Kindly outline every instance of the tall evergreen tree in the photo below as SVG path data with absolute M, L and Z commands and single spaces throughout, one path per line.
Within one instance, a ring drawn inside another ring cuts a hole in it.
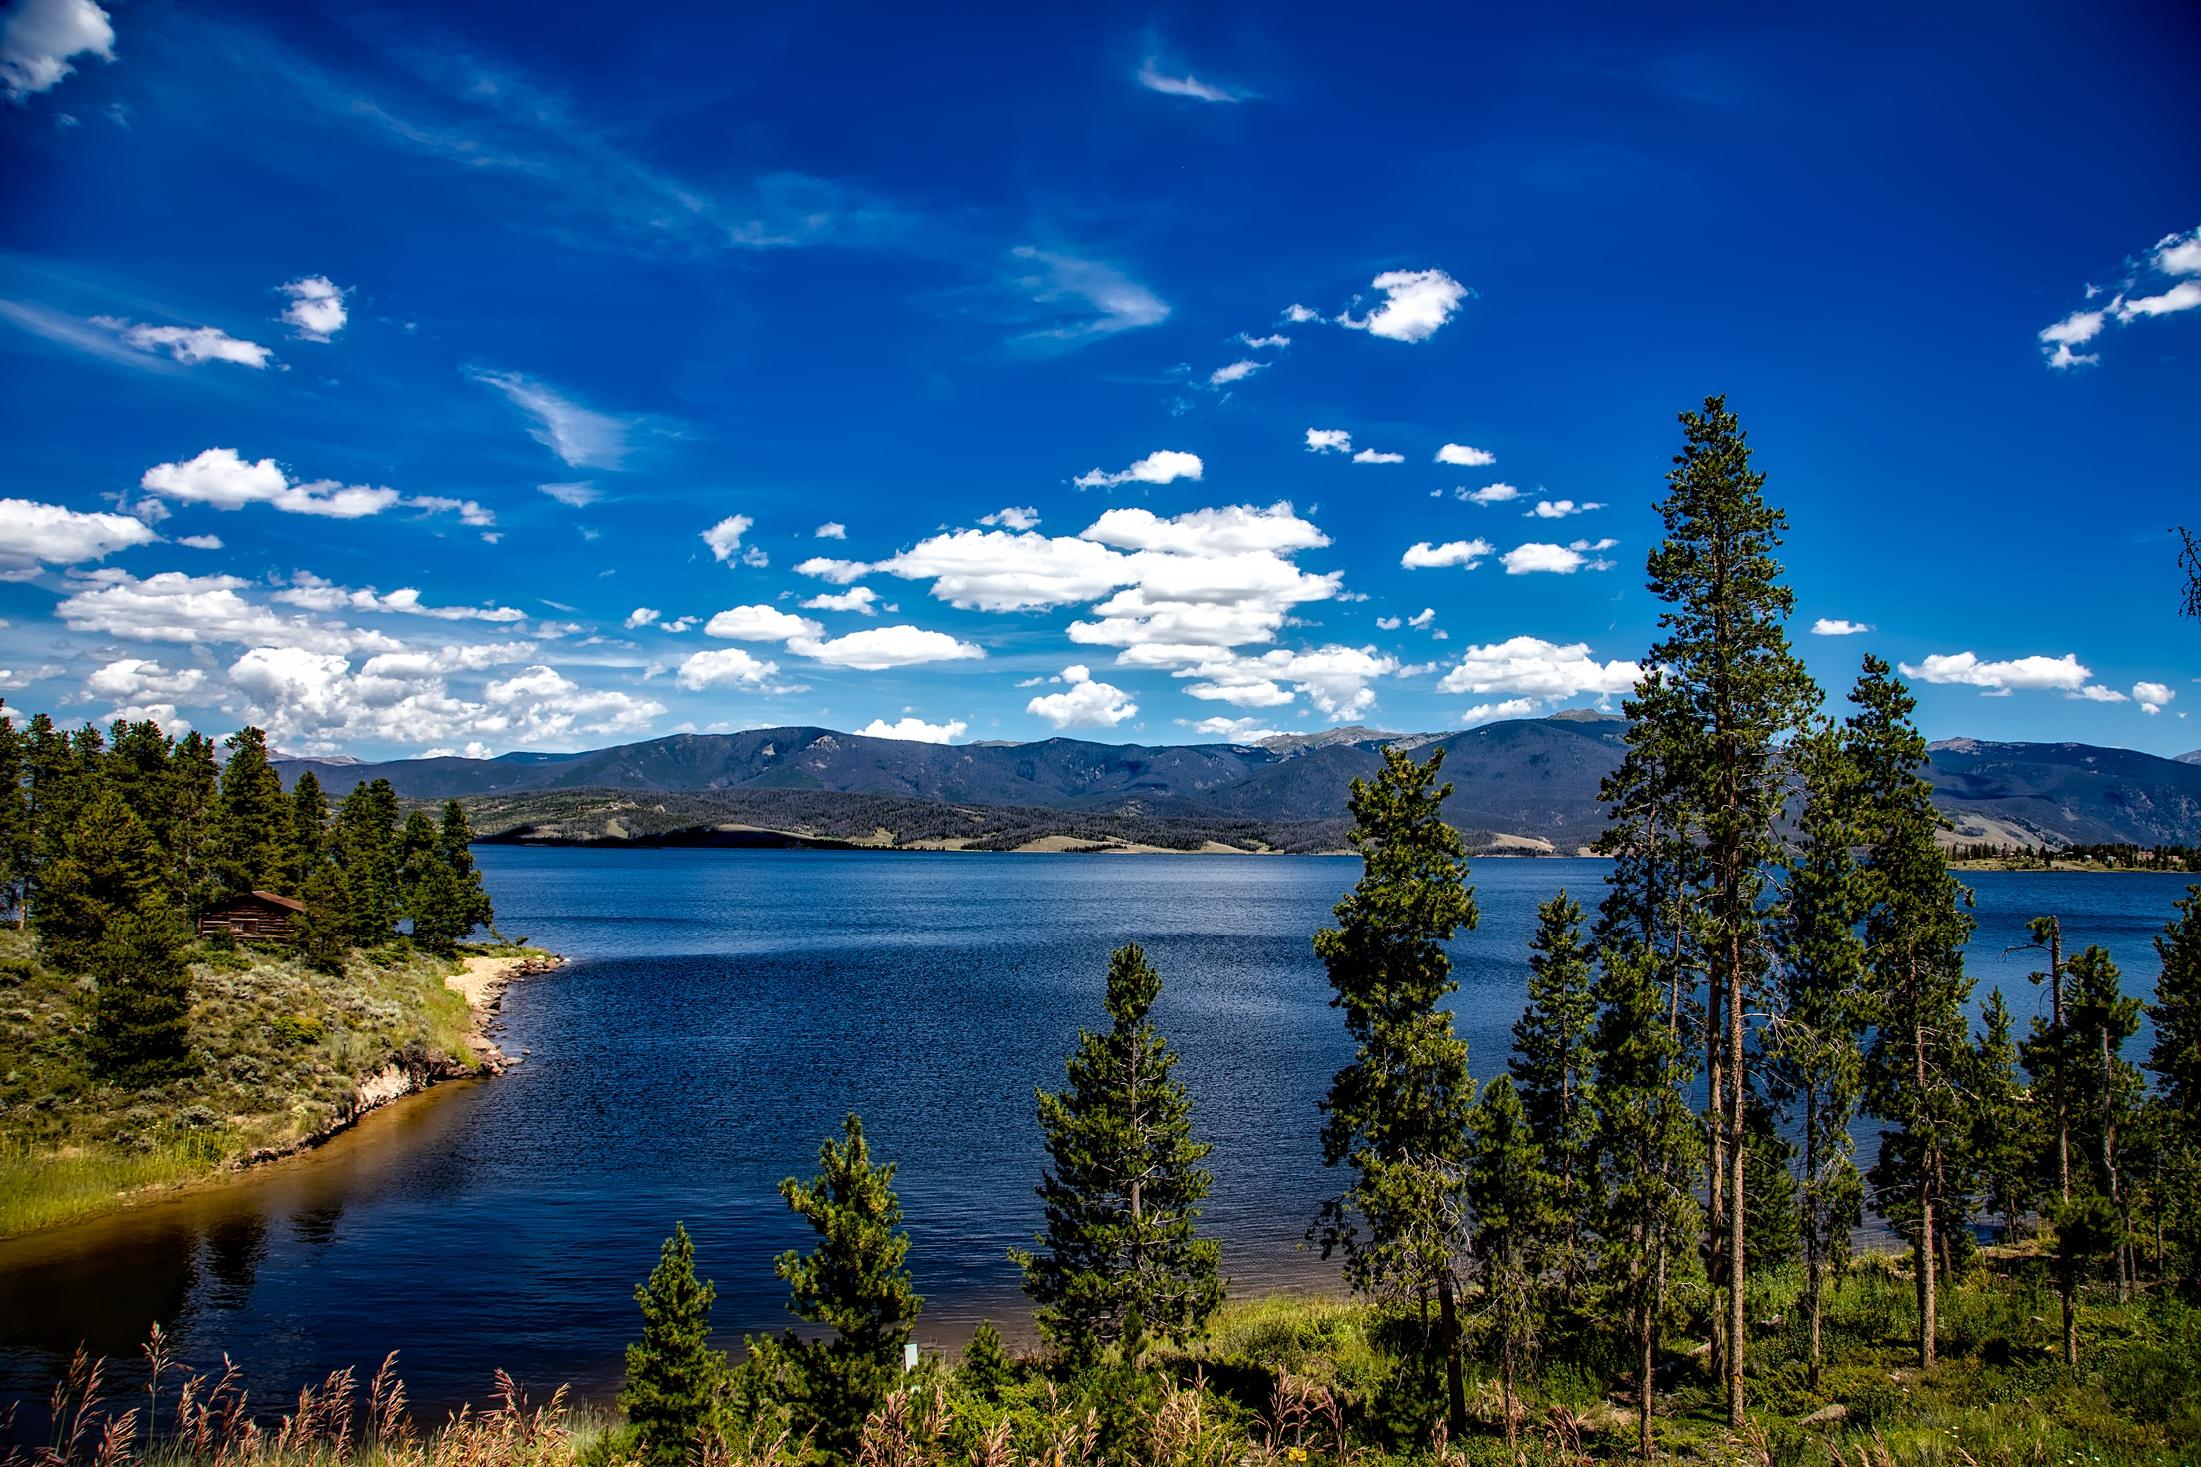
M 411 936 L 416 944 L 432 954 L 451 956 L 472 930 L 473 905 L 469 893 L 437 852 L 431 851 L 417 863 L 417 871 L 406 892 L 406 912 L 411 920 Z
M 1134 1362 L 1149 1337 L 1175 1342 L 1198 1332 L 1222 1301 L 1218 1244 L 1197 1234 L 1198 1211 L 1212 1178 L 1200 1164 L 1211 1146 L 1192 1140 L 1190 1094 L 1172 1075 L 1177 1059 L 1149 1017 L 1161 989 L 1160 977 L 1135 944 L 1113 952 L 1106 979 L 1106 1008 L 1113 1025 L 1104 1033 L 1081 1031 L 1063 1092 L 1038 1091 L 1039 1116 L 1051 1165 L 1038 1190 L 1046 1209 L 1041 1252 L 1014 1252 L 1043 1334 L 1075 1361 L 1092 1361 L 1117 1345 Z
M 1857 779 L 1836 731 L 1821 725 L 1798 737 L 1790 751 L 1805 793 L 1797 840 L 1787 859 L 1776 928 L 1779 951 L 1774 1018 L 1768 1036 L 1766 1071 L 1773 1099 L 1797 1108 L 1802 1173 L 1797 1195 L 1805 1273 L 1803 1303 L 1809 1330 L 1808 1370 L 1815 1389 L 1823 1361 L 1823 1315 L 1828 1274 L 1840 1274 L 1862 1214 L 1863 1188 L 1851 1132 L 1862 1086 L 1860 990 L 1865 976 L 1864 950 L 1859 931 L 1867 900 L 1854 849 L 1860 837 L 1856 819 Z
M 223 822 L 220 789 L 221 766 L 212 740 L 194 730 L 177 742 L 168 767 L 166 804 L 171 816 L 169 889 L 174 906 L 187 917 L 196 916 L 220 898 L 218 858 Z
M 280 779 L 271 765 L 263 732 L 248 726 L 223 741 L 230 752 L 221 774 L 222 820 L 217 861 L 220 881 L 228 895 L 276 887 L 282 880 L 289 821 Z
M 1561 1309 L 1571 1311 L 1589 1264 L 1594 1221 L 1595 1121 L 1589 1083 L 1594 1063 L 1591 1041 L 1596 1019 L 1590 949 L 1582 934 L 1584 911 L 1564 890 L 1538 908 L 1538 930 L 1531 942 L 1527 1007 L 1514 1028 L 1509 1073 L 1555 1189 L 1550 1202 L 1558 1218 L 1558 1232 L 1549 1242 L 1548 1259 L 1558 1280 Z
M 1848 756 L 1857 771 L 1868 903 L 1865 931 L 1874 1039 L 1866 1058 L 1866 1092 L 1875 1114 L 1890 1124 L 1873 1174 L 1881 1208 L 1911 1240 L 1918 1301 L 1920 1364 L 1930 1368 L 1935 1358 L 1941 1246 L 1935 1232 L 1948 1199 L 1954 1152 L 1961 1152 L 1970 1048 L 1965 1006 L 1971 988 L 1962 957 L 1971 929 L 1970 894 L 1955 881 L 1935 840 L 1938 819 L 1920 771 L 1928 763 L 1925 743 L 1911 719 L 1916 702 L 1883 660 L 1868 656 L 1851 699 L 1857 707 L 1848 724 Z
M 618 1401 L 639 1436 L 639 1461 L 646 1467 L 685 1467 L 697 1457 L 699 1440 L 709 1420 L 714 1395 L 723 1367 L 723 1358 L 708 1345 L 715 1286 L 696 1277 L 693 1246 L 683 1222 L 663 1244 L 658 1264 L 634 1293 L 644 1321 L 640 1340 L 626 1347 L 626 1379 Z
M 69 971 L 91 971 L 103 936 L 122 918 L 160 902 L 160 855 L 143 823 L 119 795 L 103 791 L 77 810 L 67 831 L 54 843 L 60 854 L 45 865 L 37 898 L 35 924 L 42 948 L 51 964 Z
M 2048 949 L 2049 970 L 2030 974 L 2031 981 L 2048 983 L 2051 1003 L 2050 1016 L 2045 1027 L 2037 1017 L 2024 1047 L 2023 1061 L 2034 1082 L 2033 1092 L 2053 1117 L 2050 1159 L 2053 1169 L 2052 1179 L 2059 1200 L 2069 1200 L 2071 1193 L 2070 1119 L 2071 1043 L 2066 1022 L 2066 988 L 2060 922 L 2056 916 L 2035 917 L 2027 926 L 2033 943 Z
M 1337 923 L 1313 939 L 1354 1045 L 1354 1059 L 1335 1077 L 1323 1107 L 1322 1148 L 1326 1165 L 1350 1167 L 1354 1175 L 1340 1196 L 1325 1204 L 1313 1230 L 1325 1258 L 1342 1253 L 1346 1280 L 1356 1291 L 1437 1304 L 1450 1429 L 1456 1437 L 1466 1423 L 1457 1295 L 1464 1218 L 1461 1190 L 1468 1117 L 1474 1098 L 1467 1051 L 1443 1002 L 1456 988 L 1445 943 L 1478 921 L 1460 835 L 1442 819 L 1442 804 L 1452 788 L 1435 784 L 1444 753 L 1440 747 L 1425 766 L 1387 746 L 1377 778 L 1351 784 L 1352 841 L 1365 866 L 1357 885 L 1333 908 Z
M 2018 1048 L 2013 1038 L 2014 1018 L 1999 988 L 1992 990 L 1983 1010 L 1983 1028 L 1974 1052 L 1969 1138 L 1988 1210 L 2000 1223 L 2005 1243 L 2015 1243 L 2021 1217 L 2030 1210 L 2039 1195 L 2032 1173 L 2036 1131 L 2027 1112 L 2027 1096 L 2018 1076 Z
M 783 1197 L 819 1234 L 815 1250 L 806 1256 L 792 1249 L 775 1260 L 775 1273 L 791 1287 L 790 1309 L 798 1318 L 833 1330 L 831 1339 L 804 1343 L 797 1357 L 803 1411 L 827 1450 L 845 1454 L 853 1449 L 865 1417 L 883 1401 L 901 1369 L 901 1357 L 922 1304 L 904 1264 L 910 1241 L 898 1228 L 903 1214 L 892 1185 L 896 1165 L 872 1165 L 859 1116 L 847 1116 L 841 1142 L 827 1140 L 819 1149 L 820 1174 L 812 1183 L 789 1177 L 780 1185 Z
M 1653 1460 L 1653 1396 L 1657 1345 L 1669 1311 L 1669 1265 L 1674 1258 L 1688 1255 L 1701 1217 L 1691 1179 L 1701 1159 L 1701 1141 L 1682 1096 L 1690 1065 L 1673 1012 L 1670 988 L 1649 945 L 1638 940 L 1625 946 L 1605 947 L 1595 990 L 1600 1012 L 1594 1041 L 1599 1163 L 1603 1178 L 1601 1279 L 1614 1311 L 1625 1319 L 1638 1370 L 1636 1381 L 1640 1459 Z
M 1482 1290 L 1480 1300 L 1499 1351 L 1508 1452 L 1518 1457 L 1518 1374 L 1535 1347 L 1542 1311 L 1539 1287 L 1553 1248 L 1562 1238 L 1561 1186 L 1536 1135 L 1528 1112 L 1508 1076 L 1499 1076 L 1486 1089 L 1472 1116 L 1472 1138 L 1465 1179 L 1465 1194 L 1474 1217 L 1474 1248 Z
M 155 1081 L 188 1068 L 189 973 L 183 954 L 185 931 L 161 894 L 154 890 L 136 907 L 115 911 L 94 945 L 87 968 L 95 980 L 93 1057 L 100 1070 L 133 1082 Z
M 446 801 L 442 814 L 439 837 L 443 857 L 465 895 L 465 913 L 470 931 L 474 926 L 489 927 L 494 924 L 494 910 L 479 869 L 471 853 L 472 833 L 464 807 L 457 799 Z
M 401 857 L 398 836 L 399 801 L 386 778 L 360 783 L 342 801 L 336 818 L 334 844 L 345 887 L 345 908 L 352 922 L 351 939 L 356 945 L 371 946 L 388 941 L 402 912 Z
M 1762 994 L 1769 960 L 1761 915 L 1764 875 L 1782 853 L 1777 827 L 1789 790 L 1779 746 L 1818 701 L 1818 692 L 1789 646 L 1784 625 L 1794 606 L 1778 558 L 1786 517 L 1763 498 L 1764 475 L 1753 468 L 1747 437 L 1721 397 L 1710 397 L 1700 411 L 1681 414 L 1684 439 L 1660 510 L 1667 538 L 1648 556 L 1648 588 L 1665 606 L 1645 665 L 1660 667 L 1675 696 L 1650 706 L 1671 719 L 1660 735 L 1674 751 L 1690 824 L 1702 842 L 1703 878 L 1699 916 L 1708 983 L 1706 1040 L 1712 1172 L 1708 1196 L 1713 1232 L 1714 1287 L 1724 1295 L 1725 1310 L 1715 1319 L 1731 1427 L 1744 1421 L 1745 1145 L 1748 1096 L 1746 1012 Z
M 293 942 L 302 960 L 315 969 L 334 975 L 343 972 L 357 926 L 348 904 L 348 887 L 340 870 L 333 863 L 323 861 L 307 876 L 299 896 L 305 909 L 294 925 Z
M 0 920 L 12 919 L 19 928 L 27 923 L 27 898 L 34 849 L 31 811 L 26 784 L 28 776 L 24 739 L 0 699 Z
M 2106 1199 L 2119 1227 L 2113 1253 L 2117 1269 L 2120 1301 L 2129 1297 L 2131 1272 L 2127 1243 L 2128 1213 L 2122 1173 L 2122 1139 L 2144 1089 L 2140 1070 L 2123 1057 L 2123 1045 L 2138 1032 L 2142 1003 L 2120 991 L 2120 972 L 2106 949 L 2091 944 L 2070 962 L 2071 1000 L 2068 1013 L 2075 1063 L 2073 1069 L 2073 1139 L 2081 1151 L 2087 1189 Z
M 2175 905 L 2175 915 L 2153 942 L 2160 964 L 2155 1001 L 2148 1010 L 2154 1036 L 2148 1066 L 2154 1075 L 2167 1118 L 2161 1129 L 2168 1198 L 2174 1202 L 2170 1231 L 2178 1242 L 2179 1278 L 2187 1294 L 2201 1293 L 2201 885 L 2193 885 Z
M 329 807 L 325 792 L 314 772 L 309 769 L 300 772 L 290 795 L 283 865 L 284 891 L 302 893 L 307 883 L 329 859 Z
M 1609 819 L 1597 849 L 1611 859 L 1598 925 L 1597 1026 L 1593 1042 L 1598 1158 L 1605 1204 L 1601 1218 L 1600 1285 L 1614 1312 L 1626 1320 L 1627 1346 L 1639 1357 L 1639 1449 L 1644 1461 L 1652 1456 L 1653 1361 L 1670 1309 L 1673 1261 L 1690 1254 L 1699 1219 L 1689 1171 L 1705 1154 L 1681 1093 L 1692 1077 L 1687 1035 L 1701 1022 L 1692 996 L 1703 961 L 1696 915 L 1703 882 L 1703 849 L 1692 826 L 1688 718 L 1681 694 L 1655 666 L 1624 703 L 1626 748 L 1619 767 L 1603 781 L 1599 794 Z

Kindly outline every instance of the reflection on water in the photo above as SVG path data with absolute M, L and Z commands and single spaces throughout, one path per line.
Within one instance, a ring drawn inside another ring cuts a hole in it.
M 513 1074 L 399 1103 L 307 1156 L 55 1233 L 0 1244 L 0 1396 L 40 1398 L 77 1345 L 127 1359 L 157 1318 L 196 1368 L 235 1356 L 264 1403 L 343 1365 L 369 1370 L 394 1348 L 415 1401 L 429 1414 L 485 1396 L 500 1365 L 537 1391 L 571 1380 L 585 1398 L 612 1392 L 634 1316 L 632 1291 L 676 1218 L 695 1234 L 701 1270 L 717 1282 L 723 1339 L 787 1322 L 771 1257 L 806 1240 L 775 1194 L 778 1178 L 813 1167 L 817 1141 L 857 1108 L 879 1154 L 898 1160 L 927 1344 L 954 1344 L 983 1316 L 1018 1326 L 1025 1313 L 1006 1254 L 1039 1226 L 1033 1086 L 1060 1084 L 1062 1058 L 1080 1025 L 1098 1023 L 1106 952 L 1124 939 L 1145 943 L 1167 983 L 1156 1017 L 1179 1047 L 1216 1181 L 1208 1213 L 1236 1291 L 1335 1288 L 1335 1275 L 1301 1245 L 1304 1228 L 1334 1180 L 1320 1166 L 1314 1104 L 1349 1051 L 1308 940 L 1358 866 L 1336 858 L 1051 858 L 949 854 L 517 851 L 480 853 L 505 927 L 570 955 L 568 967 L 510 990 L 502 1042 L 532 1056 Z M 2140 989 L 2153 979 L 2150 948 L 2183 878 L 1981 874 L 1972 970 L 2025 1017 L 2037 1003 L 2023 921 L 2056 910 L 2071 943 L 2105 942 Z M 1604 867 L 1583 861 L 1488 861 L 1475 869 L 1483 925 L 1461 941 L 1457 1019 L 1479 1078 L 1500 1068 L 1523 995 L 1535 906 L 1564 884 L 1593 904 Z

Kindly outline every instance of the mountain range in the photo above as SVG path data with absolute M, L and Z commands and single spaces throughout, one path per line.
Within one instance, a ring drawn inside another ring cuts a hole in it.
M 358 781 L 385 777 L 408 800 L 466 799 L 487 839 L 625 843 L 1161 846 L 1167 848 L 1333 849 L 1343 841 L 1349 780 L 1377 769 L 1385 744 L 1446 752 L 1447 818 L 1481 848 L 1573 853 L 1592 843 L 1604 824 L 1597 789 L 1624 752 L 1624 719 L 1573 710 L 1546 718 L 1498 722 L 1459 732 L 1403 735 L 1359 727 L 1281 737 L 1262 744 L 1122 745 L 1058 738 L 1030 743 L 924 744 L 802 726 L 668 737 L 579 753 L 515 753 L 488 760 L 446 756 L 382 763 L 302 758 L 278 759 L 287 781 L 310 768 L 334 794 Z M 1952 740 L 1932 746 L 1927 774 L 1951 838 L 2048 847 L 2078 843 L 2201 844 L 2201 764 L 2101 746 Z

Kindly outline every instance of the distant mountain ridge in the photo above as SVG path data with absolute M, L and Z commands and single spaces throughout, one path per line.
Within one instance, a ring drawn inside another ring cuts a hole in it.
M 411 799 L 484 798 L 507 826 L 560 837 L 644 838 L 633 815 L 655 813 L 654 823 L 759 820 L 768 811 L 802 810 L 813 823 L 841 796 L 873 798 L 875 813 L 944 805 L 1016 813 L 1008 825 L 1027 832 L 1051 810 L 1095 822 L 1156 821 L 1181 838 L 1202 825 L 1291 828 L 1294 848 L 1304 848 L 1317 829 L 1342 834 L 1349 780 L 1377 769 L 1385 744 L 1446 750 L 1445 778 L 1455 786 L 1446 817 L 1484 845 L 1570 853 L 1586 848 L 1604 827 L 1597 789 L 1624 752 L 1625 720 L 1576 710 L 1544 719 L 1502 721 L 1458 732 L 1405 735 L 1358 727 L 1274 738 L 1263 744 L 1117 745 L 1062 738 L 1034 742 L 938 745 L 874 738 L 805 726 L 668 737 L 579 753 L 517 753 L 486 760 L 447 756 L 380 763 L 294 758 L 276 761 L 287 781 L 312 768 L 336 791 L 380 776 Z M 2120 842 L 2201 844 L 2201 764 L 2097 746 L 1953 739 L 1932 746 L 1928 777 L 1955 838 L 2025 844 Z

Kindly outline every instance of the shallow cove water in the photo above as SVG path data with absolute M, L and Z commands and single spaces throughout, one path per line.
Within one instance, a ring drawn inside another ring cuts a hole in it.
M 1140 941 L 1165 979 L 1156 1019 L 1178 1048 L 1216 1181 L 1207 1211 L 1236 1293 L 1336 1289 L 1336 1274 L 1300 1241 L 1334 1178 L 1319 1164 L 1316 1103 L 1349 1050 L 1308 939 L 1359 872 L 1354 858 L 483 849 L 478 851 L 505 930 L 568 955 L 568 966 L 507 992 L 500 1040 L 525 1062 L 511 1074 L 401 1103 L 310 1155 L 73 1228 L 0 1244 L 0 1399 L 40 1399 L 76 1344 L 127 1357 L 159 1318 L 191 1365 L 244 1364 L 263 1404 L 345 1364 L 367 1373 L 393 1348 L 414 1401 L 429 1415 L 486 1397 L 500 1365 L 539 1394 L 567 1380 L 586 1398 L 611 1394 L 635 1320 L 632 1293 L 676 1219 L 691 1230 L 725 1341 L 788 1323 L 771 1258 L 807 1241 L 775 1190 L 782 1176 L 813 1171 L 818 1141 L 858 1110 L 876 1155 L 896 1160 L 928 1346 L 956 1344 L 981 1317 L 1026 1329 L 1008 1248 L 1028 1241 L 1039 1221 L 1033 1086 L 1057 1084 L 1078 1027 L 1104 1023 L 1099 993 L 1109 950 Z M 2157 969 L 2150 946 L 2188 877 L 1969 872 L 1979 925 L 1969 953 L 1981 996 L 1998 983 L 2021 1018 L 2039 1007 L 2024 920 L 2059 912 L 2070 948 L 2102 942 L 2143 992 Z M 1535 906 L 1563 886 L 1594 906 L 1605 868 L 1593 860 L 1487 860 L 1473 868 L 1482 925 L 1459 941 L 1456 1016 L 1478 1078 L 1499 1071 L 1523 1000 Z

